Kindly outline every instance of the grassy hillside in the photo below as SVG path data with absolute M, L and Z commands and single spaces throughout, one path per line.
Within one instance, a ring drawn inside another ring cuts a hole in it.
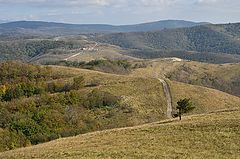
M 208 87 L 216 89 L 235 95 L 240 96 L 240 82 L 239 84 L 240 78 L 240 64 L 214 64 L 202 63 L 190 61 L 174 62 L 170 60 L 164 60 L 158 59 L 156 60 L 151 60 L 147 62 L 148 67 L 144 68 L 140 68 L 135 70 L 131 73 L 133 76 L 146 77 L 144 76 L 153 77 L 157 76 L 162 77 L 166 77 L 170 79 L 170 80 L 182 82 L 190 84 Z
M 235 95 L 240 96 L 240 64 L 234 64 L 214 65 L 210 65 L 205 63 L 185 62 L 187 63 L 183 63 L 167 74 L 167 77 L 169 77 L 169 79 L 181 82 L 208 87 L 213 88 L 227 92 Z
M 0 104 L 0 112 L 1 116 L 0 123 L 1 132 L 0 149 L 1 151 L 13 149 L 24 146 L 46 142 L 62 137 L 66 137 L 99 130 L 137 125 L 166 119 L 167 104 L 162 85 L 159 80 L 148 76 L 141 77 L 125 75 L 117 75 L 104 73 L 82 69 L 57 66 L 38 66 L 13 62 L 1 63 Z M 169 81 L 171 85 L 172 93 L 175 102 L 184 96 L 192 99 L 198 108 L 194 113 L 205 113 L 222 109 L 231 109 L 237 107 L 240 102 L 240 98 L 218 91 L 184 84 L 180 84 Z M 216 96 L 211 100 L 212 104 L 209 104 L 209 97 Z M 213 106 L 217 102 L 217 107 Z M 183 90 L 184 94 L 179 91 Z
M 1 68 L 3 68 L 1 79 L 0 96 L 0 111 L 1 115 L 0 126 L 4 130 L 5 138 L 1 140 L 1 151 L 11 149 L 28 145 L 29 143 L 34 144 L 40 143 L 55 139 L 60 137 L 69 136 L 92 131 L 140 124 L 166 118 L 166 106 L 161 84 L 157 80 L 127 77 L 101 73 L 92 71 L 59 67 L 48 68 L 43 67 L 14 63 L 3 63 Z M 150 92 L 144 96 L 141 92 Z M 82 77 L 83 81 L 78 79 Z M 143 85 L 147 82 L 147 86 Z M 25 77 L 26 74 L 30 75 Z
M 66 60 L 69 62 L 89 62 L 95 60 L 140 60 L 137 58 L 135 58 L 131 56 L 125 55 L 122 53 L 126 51 L 122 49 L 122 48 L 106 44 L 101 44 L 99 43 L 95 48 L 94 50 L 90 50 L 70 49 L 58 49 L 52 50 L 46 53 L 31 59 L 31 62 L 35 63 L 35 62 L 43 64 L 56 62 L 57 63 L 73 55 L 77 54 L 78 55 L 73 57 Z M 95 45 L 95 42 L 87 41 L 80 41 L 79 43 L 86 48 L 91 47 Z M 77 40 L 72 40 L 75 41 Z
M 239 124 L 240 120 L 240 111 L 231 111 L 229 112 L 223 112 L 194 116 L 184 117 L 182 121 L 180 122 L 176 120 L 168 120 L 151 124 L 136 127 L 111 130 L 91 133 L 74 137 L 61 139 L 48 143 L 26 148 L 19 149 L 14 151 L 4 152 L 0 154 L 1 158 L 49 158 L 131 158 L 200 158 L 221 158 L 225 159 L 232 158 L 238 158 L 240 154 L 239 155 L 240 144 L 239 140 L 240 134 L 240 128 Z
M 171 91 L 173 100 L 173 103 L 177 103 L 178 100 L 187 97 L 191 99 L 194 104 L 196 108 L 190 113 L 193 114 L 198 114 L 208 112 L 212 112 L 218 110 L 229 109 L 238 108 L 240 105 L 239 101 L 239 97 L 231 98 L 233 97 L 231 95 L 212 89 L 208 89 L 204 87 L 191 85 L 186 84 L 172 81 L 168 81 L 170 86 Z M 190 95 L 189 92 L 193 92 Z M 222 103 L 220 104 L 215 104 L 217 103 Z

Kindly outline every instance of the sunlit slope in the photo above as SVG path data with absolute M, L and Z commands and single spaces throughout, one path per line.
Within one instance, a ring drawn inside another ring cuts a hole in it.
M 178 100 L 180 99 L 187 98 L 185 97 L 192 99 L 192 101 L 195 107 L 195 109 L 191 112 L 192 114 L 201 113 L 211 112 L 219 110 L 240 108 L 240 98 L 217 90 L 204 87 L 181 83 L 180 82 L 168 81 L 170 85 L 170 87 L 173 99 L 173 103 L 175 103 L 174 107 L 175 107 Z
M 190 84 L 203 86 L 212 88 L 216 89 L 235 95 L 240 96 L 240 64 L 236 63 L 237 64 L 212 64 L 204 63 L 189 61 L 182 61 L 178 62 L 170 60 L 163 60 L 160 59 L 156 60 L 152 60 L 148 61 L 148 68 L 141 68 L 133 71 L 132 75 L 134 76 L 163 77 L 169 78 L 171 80 L 182 82 Z
M 74 137 L 61 139 L 44 144 L 26 148 L 19 149 L 14 151 L 4 152 L 0 154 L 0 158 L 10 159 L 11 158 L 62 158 L 142 158 L 217 158 L 237 158 L 240 154 L 240 132 L 240 128 L 239 124 L 240 120 L 240 111 L 233 111 L 231 112 L 225 112 L 210 114 L 195 116 L 184 117 L 182 121 L 174 120 L 169 120 L 137 127 L 118 129 L 91 133 Z
M 116 75 L 109 74 L 86 70 L 62 67 L 54 67 L 59 71 L 63 72 L 65 71 L 70 72 L 76 74 L 80 73 L 86 77 L 87 81 L 96 80 L 100 82 L 100 89 L 107 91 L 115 95 L 122 96 L 124 101 L 130 106 L 142 113 L 146 113 L 150 115 L 152 113 L 156 113 L 156 111 L 166 117 L 166 98 L 163 91 L 162 85 L 159 80 L 150 76 L 151 70 L 149 72 L 149 78 L 147 74 L 146 74 L 145 78 L 143 77 Z M 167 80 L 170 86 L 171 95 L 173 99 L 173 106 L 176 106 L 176 102 L 180 99 L 185 98 L 191 98 L 196 107 L 197 107 L 194 113 L 204 113 L 214 111 L 221 109 L 232 109 L 240 106 L 240 98 L 214 89 L 210 89 L 205 87 L 193 85 Z
M 122 48 L 115 46 L 106 44 L 102 44 L 98 43 L 98 45 L 96 47 L 92 48 L 95 44 L 96 43 L 90 45 L 86 45 L 85 47 L 87 50 L 80 50 L 75 49 L 71 50 L 71 49 L 66 50 L 62 50 L 58 51 L 58 50 L 50 52 L 47 53 L 34 58 L 33 61 L 36 62 L 41 63 L 45 63 L 57 61 L 69 61 L 84 62 L 82 61 L 88 62 L 94 60 L 138 60 L 140 59 L 136 58 L 130 56 L 121 54 L 126 50 L 123 50 Z
M 32 66 L 25 64 L 8 63 L 11 69 L 7 72 L 2 71 L 3 76 L 9 77 L 12 73 L 17 77 L 21 77 L 21 70 L 28 70 L 37 73 L 36 69 L 40 70 L 39 75 L 46 76 L 44 82 L 49 83 L 56 82 L 60 88 L 62 84 L 70 84 L 75 78 L 80 76 L 84 78 L 84 85 L 79 89 L 63 92 L 46 92 L 42 94 L 17 98 L 10 101 L 0 102 L 0 108 L 2 116 L 0 121 L 2 125 L 0 131 L 0 151 L 6 151 L 12 149 L 18 148 L 50 141 L 58 138 L 67 137 L 90 132 L 115 128 L 133 126 L 160 121 L 167 118 L 167 100 L 164 93 L 162 84 L 159 79 L 148 76 L 139 76 L 119 75 L 99 72 L 90 70 L 73 68 L 58 66 L 48 66 L 45 71 L 44 66 Z M 165 80 L 169 83 L 170 88 L 170 92 L 173 99 L 173 108 L 178 100 L 182 98 L 190 98 L 196 108 L 191 114 L 206 113 L 225 110 L 234 110 L 240 108 L 240 98 L 220 91 L 192 85 Z M 33 115 L 42 111 L 46 112 L 41 121 L 35 119 Z M 115 105 L 101 105 L 102 98 L 114 101 Z M 11 127 L 18 122 L 24 126 L 21 127 Z M 109 95 L 102 97 L 95 93 L 106 93 Z M 29 134 L 26 128 L 35 131 Z M 11 82 L 9 78 L 4 78 L 7 82 Z M 22 78 L 14 78 L 21 82 Z M 97 99 L 98 98 L 97 103 L 91 103 Z M 37 135 L 41 135 L 39 138 Z

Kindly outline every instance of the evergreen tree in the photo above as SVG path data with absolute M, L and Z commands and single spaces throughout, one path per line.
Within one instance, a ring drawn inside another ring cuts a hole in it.
M 177 102 L 178 115 L 181 121 L 181 118 L 182 114 L 189 112 L 195 108 L 196 107 L 192 106 L 192 103 L 190 99 L 186 98 L 182 99 Z

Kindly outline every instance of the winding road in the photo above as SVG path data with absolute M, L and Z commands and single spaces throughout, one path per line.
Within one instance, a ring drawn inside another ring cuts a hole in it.
M 170 92 L 170 88 L 167 82 L 163 79 L 158 79 L 162 84 L 163 85 L 164 93 L 166 97 L 167 101 L 167 116 L 168 118 L 172 118 L 173 117 L 172 114 L 173 110 L 172 101 L 172 97 Z

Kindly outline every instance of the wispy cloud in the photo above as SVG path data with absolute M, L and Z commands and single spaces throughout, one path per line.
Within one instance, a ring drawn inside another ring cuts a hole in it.
M 200 21 L 220 22 L 233 21 L 240 21 L 239 17 L 240 13 L 239 8 L 240 4 L 240 0 L 0 0 L 0 19 L 21 19 L 22 16 L 25 19 L 31 15 L 31 19 L 50 20 L 58 21 L 63 20 L 68 22 L 83 23 L 94 23 L 98 22 L 107 23 L 116 23 L 120 24 L 125 23 L 132 23 L 155 20 L 166 19 L 182 19 Z

